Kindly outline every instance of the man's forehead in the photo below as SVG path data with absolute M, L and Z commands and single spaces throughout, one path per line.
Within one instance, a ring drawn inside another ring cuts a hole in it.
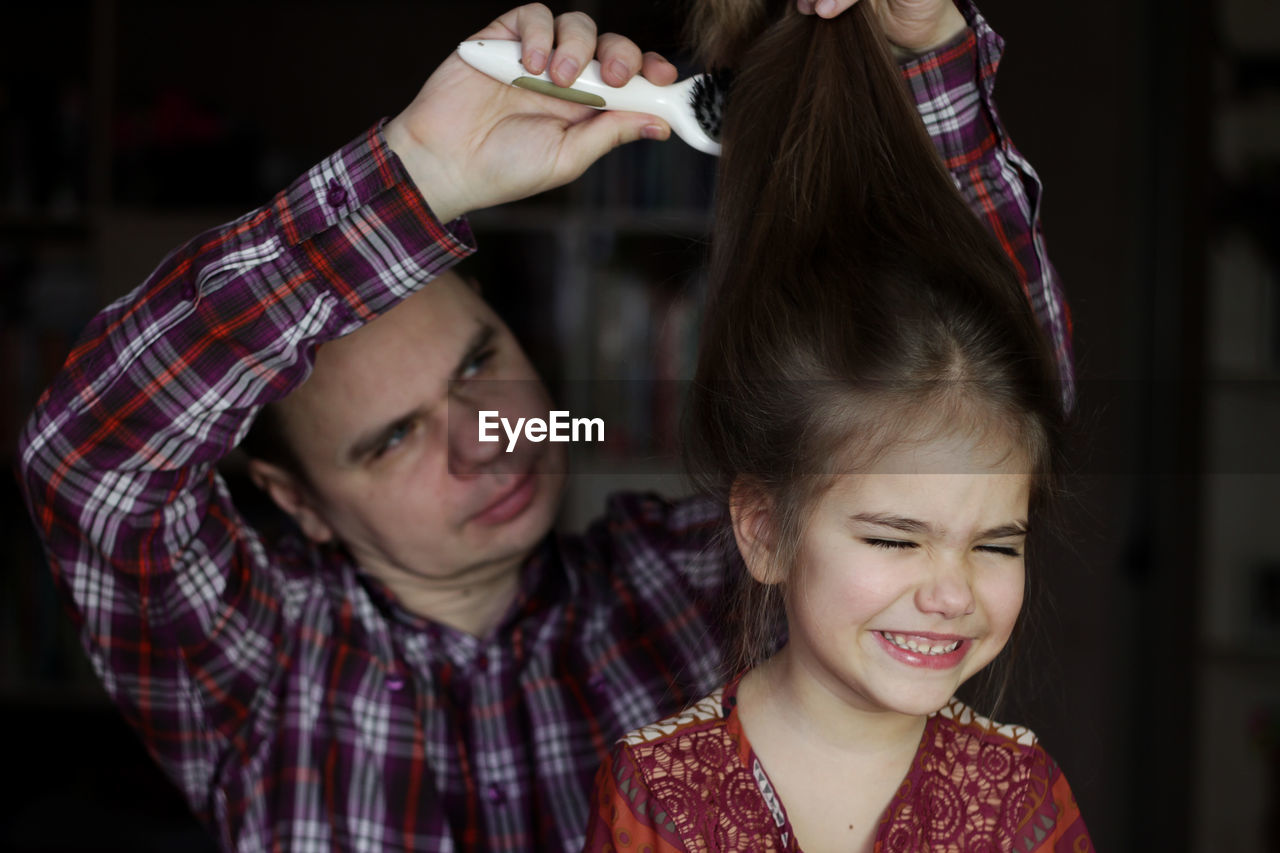
M 492 313 L 483 302 L 458 276 L 443 276 L 390 311 L 344 337 L 319 346 L 312 374 L 290 397 L 301 406 L 294 406 L 296 415 L 307 409 L 307 416 L 314 419 L 317 409 L 337 408 L 340 421 L 366 422 L 430 393 L 443 393 L 456 367 L 478 336 L 491 326 Z

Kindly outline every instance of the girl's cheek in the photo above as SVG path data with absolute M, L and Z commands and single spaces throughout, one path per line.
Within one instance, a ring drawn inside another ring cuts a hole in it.
M 1017 578 L 1008 578 L 988 592 L 988 599 L 995 612 L 987 615 L 997 622 L 1002 630 L 1007 632 L 1012 630 L 1022 607 L 1024 596 L 1024 584 L 1021 573 Z

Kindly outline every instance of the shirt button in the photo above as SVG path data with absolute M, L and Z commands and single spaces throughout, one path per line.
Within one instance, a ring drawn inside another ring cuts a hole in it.
M 333 207 L 341 206 L 346 200 L 347 196 L 347 192 L 336 179 L 331 179 L 328 185 L 328 191 L 326 196 L 326 200 L 329 205 Z
M 404 679 L 400 676 L 394 674 L 387 677 L 385 684 L 387 689 L 392 692 L 398 692 L 404 687 L 405 683 Z
M 505 794 L 501 787 L 496 784 L 490 784 L 486 790 L 486 797 L 493 805 L 501 805 L 505 802 L 506 798 Z
M 600 693 L 604 691 L 606 687 L 606 681 L 603 675 L 597 673 L 591 676 L 588 681 L 588 686 L 591 691 L 598 693 Z

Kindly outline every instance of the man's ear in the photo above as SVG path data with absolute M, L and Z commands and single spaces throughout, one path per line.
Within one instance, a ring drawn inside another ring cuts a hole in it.
M 248 472 L 253 483 L 265 491 L 279 508 L 294 519 L 304 534 L 313 541 L 322 544 L 334 541 L 334 532 L 318 509 L 311 490 L 293 474 L 279 466 L 253 457 L 248 463 Z
M 477 295 L 483 297 L 483 289 L 480 280 L 472 273 L 468 270 L 458 272 L 459 277 L 467 287 Z
M 740 477 L 734 481 L 730 491 L 729 508 L 734 535 L 739 550 L 750 573 L 758 582 L 769 585 L 778 583 L 783 579 L 775 564 L 774 541 L 774 509 L 772 500 L 767 492 L 759 482 L 749 478 Z

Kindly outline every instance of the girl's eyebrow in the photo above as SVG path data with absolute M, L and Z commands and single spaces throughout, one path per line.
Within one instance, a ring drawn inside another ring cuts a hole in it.
M 854 520 L 880 526 L 887 527 L 907 533 L 922 533 L 931 534 L 935 532 L 932 526 L 927 522 L 895 515 L 880 513 L 859 513 L 850 517 Z
M 859 513 L 851 516 L 852 520 L 889 528 L 905 533 L 937 536 L 939 531 L 928 522 L 896 515 L 883 513 Z M 1028 527 L 1025 521 L 1020 520 L 1015 522 L 996 526 L 980 532 L 974 538 L 979 540 L 1000 539 L 1027 535 Z
M 989 529 L 978 534 L 977 539 L 997 539 L 1026 536 L 1028 532 L 1027 524 L 1022 521 L 999 526 Z

